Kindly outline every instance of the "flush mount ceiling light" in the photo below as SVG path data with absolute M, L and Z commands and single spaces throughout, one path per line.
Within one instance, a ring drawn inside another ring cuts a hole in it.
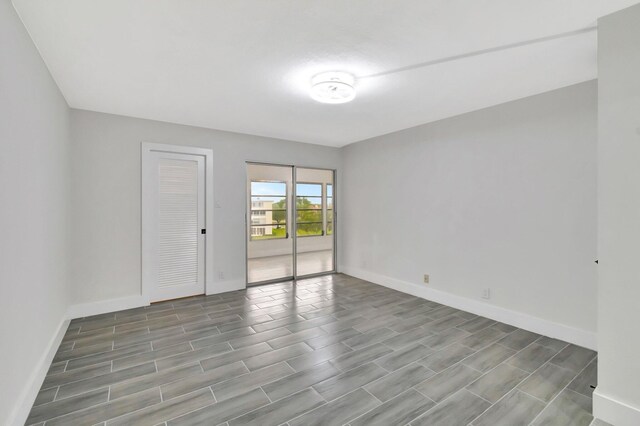
M 321 103 L 338 104 L 349 102 L 355 98 L 356 94 L 354 86 L 355 80 L 354 76 L 345 72 L 327 72 L 316 75 L 311 81 L 311 98 Z

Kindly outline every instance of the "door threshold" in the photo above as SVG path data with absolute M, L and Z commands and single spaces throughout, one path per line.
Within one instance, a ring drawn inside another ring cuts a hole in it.
M 252 287 L 265 285 L 282 283 L 291 281 L 296 282 L 296 281 L 308 279 L 323 276 L 335 274 L 338 272 L 334 270 L 335 271 L 330 271 L 311 274 L 306 275 L 297 277 L 298 278 L 292 277 L 278 278 L 270 280 L 248 283 L 246 284 L 247 288 Z
M 169 302 L 182 300 L 197 297 L 204 296 L 207 294 L 203 293 L 202 294 L 198 294 L 169 299 L 162 300 L 158 301 L 150 302 L 150 305 Z

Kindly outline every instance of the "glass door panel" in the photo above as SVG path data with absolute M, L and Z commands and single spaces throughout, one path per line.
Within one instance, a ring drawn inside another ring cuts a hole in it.
M 293 240 L 290 231 L 292 212 L 291 197 L 293 186 L 293 167 L 247 163 L 247 203 L 248 207 L 247 216 L 247 278 L 248 284 L 253 284 L 277 280 L 286 280 L 294 277 Z
M 296 277 L 335 271 L 334 259 L 333 194 L 334 174 L 332 170 L 305 168 L 296 167 L 296 178 L 295 191 L 296 209 L 295 218 L 296 240 Z

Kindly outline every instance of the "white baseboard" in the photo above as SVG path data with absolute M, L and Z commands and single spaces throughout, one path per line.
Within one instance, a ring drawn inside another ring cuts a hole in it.
M 546 336 L 566 341 L 584 347 L 595 350 L 597 346 L 596 333 L 590 332 L 540 318 L 524 313 L 503 308 L 495 305 L 422 286 L 360 269 L 347 266 L 341 268 L 343 273 L 406 293 L 429 300 L 489 318 Z
M 640 408 L 632 406 L 602 393 L 598 387 L 593 394 L 593 411 L 594 417 L 616 426 L 635 426 L 640 425 Z
M 148 299 L 140 295 L 127 297 L 100 301 L 71 305 L 68 310 L 67 315 L 67 319 L 73 319 L 113 312 L 149 305 Z
M 206 295 L 211 295 L 233 291 L 242 290 L 246 289 L 246 283 L 242 280 L 225 280 L 223 281 L 218 281 L 213 283 L 213 288 L 211 289 L 207 288 Z
M 8 424 L 18 426 L 24 425 L 51 364 L 54 357 L 69 325 L 69 319 L 63 319 L 59 325 L 54 335 L 50 340 L 46 349 L 36 365 L 24 388 L 21 395 L 18 400 L 18 404 L 9 418 Z

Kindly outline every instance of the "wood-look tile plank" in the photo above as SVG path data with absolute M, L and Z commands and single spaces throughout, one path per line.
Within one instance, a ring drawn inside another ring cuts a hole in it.
M 327 333 L 319 327 L 308 329 L 292 333 L 287 330 L 288 334 L 268 340 L 267 344 L 268 343 L 272 348 L 277 349 L 292 345 L 292 344 L 305 341 L 320 336 L 326 335 Z
M 206 387 L 212 386 L 224 381 L 229 380 L 248 373 L 249 371 L 241 360 L 230 364 L 224 365 L 211 370 L 206 371 L 202 373 L 190 375 L 186 377 L 164 385 L 160 387 L 163 399 L 169 399 Z
M 46 375 L 48 376 L 58 374 L 64 372 L 67 364 L 67 361 L 62 361 L 60 362 L 53 362 L 48 370 Z
M 434 333 L 426 330 L 422 328 L 415 328 L 411 330 L 394 336 L 382 341 L 386 345 L 394 349 L 398 349 L 408 345 L 413 344 L 417 341 L 421 340 L 434 335 Z M 349 342 L 344 342 L 347 344 Z
M 594 390 L 597 385 L 597 359 L 595 359 L 569 384 L 568 388 L 574 391 L 591 398 Z
M 95 389 L 114 384 L 122 381 L 145 376 L 155 373 L 156 369 L 154 363 L 147 363 L 113 372 L 62 385 L 59 390 L 56 398 L 60 399 L 79 394 Z
M 526 347 L 538 339 L 540 335 L 522 329 L 518 329 L 513 332 L 497 342 L 512 349 L 518 351 Z
M 367 392 L 361 389 L 358 389 L 350 393 L 329 403 L 323 405 L 293 420 L 289 421 L 289 426 L 341 426 L 358 416 L 374 408 L 379 405 L 379 401 Z
M 592 402 L 591 398 L 568 389 L 566 389 L 559 394 L 539 415 L 532 424 L 532 426 L 589 426 L 593 420 L 592 411 Z
M 221 424 L 229 420 L 240 416 L 271 403 L 262 390 L 258 388 L 241 395 L 204 407 L 168 421 L 166 426 L 198 426 L 210 423 L 213 419 Z
M 323 399 L 314 389 L 307 389 L 298 393 L 253 411 L 237 418 L 229 421 L 229 426 L 246 426 L 253 425 L 257 426 L 270 425 L 279 425 L 295 418 L 325 403 Z
M 427 379 L 435 374 L 434 372 L 421 365 L 414 363 L 393 372 L 380 379 L 365 386 L 365 389 L 379 400 L 385 402 L 403 392 Z
M 492 406 L 483 414 L 473 422 L 473 426 L 517 425 L 528 425 L 542 410 L 546 404 L 518 390 L 513 390 L 496 404 Z
M 442 371 L 459 362 L 474 353 L 474 350 L 460 344 L 454 343 L 441 350 L 427 356 L 419 361 L 423 365 L 436 372 Z
M 75 411 L 64 416 L 47 421 L 47 426 L 54 426 L 91 425 L 124 415 L 159 403 L 163 400 L 162 399 L 158 388 L 154 388 L 133 395 L 96 405 L 86 409 Z
M 486 400 L 492 403 L 496 403 L 506 394 L 513 389 L 529 375 L 529 373 L 518 368 L 503 363 L 498 366 L 468 386 L 467 389 Z
M 338 343 L 320 348 L 288 360 L 286 361 L 294 370 L 299 371 L 307 369 L 313 366 L 336 358 L 348 352 L 352 352 L 352 350 L 342 343 Z
M 211 404 L 215 402 L 210 389 L 206 388 L 176 398 L 164 401 L 160 403 L 108 421 L 106 426 L 127 426 L 131 425 L 142 426 L 154 426 Z
M 27 420 L 25 424 L 29 425 L 51 419 L 107 401 L 109 390 L 108 388 L 102 388 L 69 398 L 40 405 L 32 408 Z
M 277 380 L 295 373 L 293 369 L 285 363 L 279 363 L 251 372 L 241 375 L 233 379 L 211 386 L 211 388 L 218 402 L 223 401 L 247 392 L 258 387 L 261 387 Z
M 204 347 L 213 345 L 221 343 L 230 342 L 235 339 L 256 334 L 252 327 L 241 327 L 243 328 L 236 329 L 223 333 L 191 341 L 190 342 L 194 349 L 199 349 Z
M 457 314 L 454 314 L 431 321 L 427 323 L 423 326 L 424 329 L 431 332 L 437 333 L 445 331 L 455 327 L 461 324 L 465 323 L 466 319 Z
M 113 346 L 113 342 L 104 342 L 96 345 L 89 346 L 61 352 L 59 350 L 54 357 L 53 362 L 57 362 L 66 361 L 73 359 L 104 352 L 112 350 Z
M 498 344 L 494 344 L 479 351 L 462 361 L 466 365 L 483 372 L 486 372 L 493 368 L 505 360 L 513 356 L 516 352 L 504 346 Z
M 427 426 L 441 426 L 466 425 L 472 421 L 486 410 L 490 405 L 488 402 L 464 389 L 458 392 L 420 417 L 411 422 L 412 426 L 422 425 Z
M 193 375 L 200 374 L 202 370 L 199 364 L 192 364 L 178 367 L 171 369 L 144 375 L 139 377 L 129 379 L 116 383 L 111 386 L 110 397 L 111 400 L 119 398 L 168 383 L 180 380 L 186 377 Z
M 426 337 L 419 342 L 436 351 L 443 349 L 448 346 L 465 338 L 471 334 L 465 331 L 455 328 L 451 328 L 445 331 Z
M 209 358 L 201 360 L 200 363 L 202 367 L 205 371 L 238 361 L 246 359 L 265 353 L 269 353 L 272 349 L 267 343 L 262 342 L 251 346 L 246 347 Z
M 278 380 L 262 386 L 263 390 L 272 401 L 275 401 L 295 393 L 306 388 L 335 376 L 339 375 L 342 372 L 328 363 L 322 363 L 305 370 L 291 374 Z
M 556 351 L 550 348 L 540 345 L 536 343 L 532 343 L 507 361 L 511 365 L 531 373 L 536 370 L 555 355 Z
M 578 373 L 590 362 L 595 358 L 596 354 L 594 351 L 571 344 L 558 353 L 550 362 L 556 365 L 570 370 L 576 373 Z
M 355 336 L 362 334 L 354 328 L 349 328 L 347 329 L 341 330 L 334 333 L 330 333 L 317 337 L 306 340 L 305 339 L 305 343 L 314 349 L 320 349 L 320 348 L 343 342 L 348 339 Z
M 488 327 L 477 332 L 459 341 L 459 343 L 472 349 L 475 351 L 479 350 L 502 338 L 506 334 L 501 331 L 494 328 Z
M 475 333 L 492 325 L 497 322 L 488 318 L 482 317 L 477 317 L 457 326 L 457 328 L 467 331 L 471 333 Z
M 181 365 L 188 364 L 212 357 L 224 353 L 232 351 L 230 344 L 226 342 L 205 347 L 195 350 L 186 352 L 176 355 L 157 360 L 156 359 L 156 364 L 158 371 L 166 370 L 172 368 L 174 368 Z
M 330 401 L 348 393 L 356 389 L 385 376 L 387 371 L 373 363 L 369 363 L 350 370 L 346 372 L 323 381 L 312 387 L 321 394 L 325 400 Z
M 535 372 L 517 387 L 519 389 L 537 398 L 546 402 L 550 401 L 567 385 L 574 379 L 575 373 L 570 370 L 548 363 Z
M 192 351 L 191 345 L 187 342 L 171 346 L 122 358 L 117 359 L 113 361 L 113 371 L 117 371 L 126 368 L 146 363 L 152 361 L 156 361 L 179 354 Z
M 57 387 L 66 384 L 79 381 L 109 373 L 111 370 L 111 365 L 109 361 L 101 364 L 97 364 L 82 368 L 45 377 L 42 387 L 43 390 L 51 387 Z
M 141 343 L 114 350 L 86 356 L 81 358 L 77 358 L 69 360 L 66 369 L 68 371 L 96 364 L 103 363 L 107 361 L 113 361 L 121 358 L 152 351 L 151 343 Z
M 312 352 L 312 349 L 307 345 L 303 343 L 297 343 L 295 344 L 267 352 L 244 359 L 245 364 L 249 370 L 255 370 L 293 358 L 306 353 Z
M 389 371 L 394 371 L 413 362 L 421 359 L 433 352 L 432 349 L 426 347 L 420 344 L 413 344 L 394 351 L 382 357 L 374 362 Z
M 415 389 L 435 402 L 440 402 L 457 392 L 480 377 L 482 374 L 475 370 L 462 364 L 457 364 L 445 370 L 415 386 Z
M 435 403 L 418 392 L 412 389 L 410 389 L 361 416 L 349 422 L 350 426 L 377 426 L 404 425 L 423 414 L 433 407 Z
M 52 387 L 47 389 L 41 389 L 37 395 L 33 405 L 34 407 L 42 404 L 52 402 L 57 394 L 58 387 Z

